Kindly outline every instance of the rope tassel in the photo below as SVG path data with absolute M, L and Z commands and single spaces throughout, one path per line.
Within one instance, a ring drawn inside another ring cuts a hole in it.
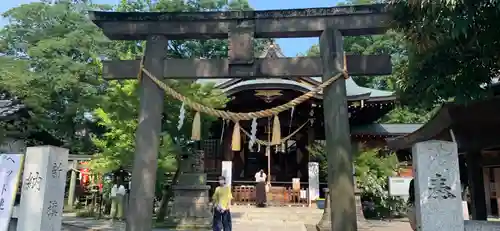
M 201 123 L 200 112 L 196 112 L 196 113 L 193 120 L 192 127 L 192 135 L 191 139 L 195 141 L 197 141 L 201 140 Z
M 271 141 L 271 145 L 280 145 L 281 143 L 281 129 L 280 122 L 278 114 L 277 113 L 274 117 L 273 126 L 272 137 Z
M 240 126 L 239 121 L 236 121 L 234 127 L 232 137 L 232 143 L 231 148 L 232 146 L 232 151 L 240 151 L 241 149 L 241 141 Z

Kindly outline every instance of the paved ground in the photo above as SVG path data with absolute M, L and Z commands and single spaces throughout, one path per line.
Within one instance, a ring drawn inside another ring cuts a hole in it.
M 257 230 L 262 231 L 308 231 L 308 227 L 312 229 L 321 217 L 322 211 L 310 208 L 279 208 L 275 207 L 267 208 L 241 207 L 232 207 L 233 223 L 233 230 L 238 231 L 253 231 Z M 107 220 L 103 220 L 97 221 L 90 218 L 77 218 L 73 216 L 65 216 L 63 222 L 66 228 L 64 231 L 120 231 L 124 230 L 124 224 L 121 222 L 111 222 Z M 367 221 L 366 225 L 370 227 L 369 231 L 410 231 L 409 223 L 404 220 L 396 220 L 391 222 L 385 221 Z M 170 231 L 166 229 L 155 229 L 152 231 Z

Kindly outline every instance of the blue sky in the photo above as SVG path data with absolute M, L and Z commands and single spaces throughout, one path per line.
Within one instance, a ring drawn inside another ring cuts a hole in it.
M 337 4 L 338 0 L 249 0 L 251 6 L 257 10 L 282 9 L 300 8 L 319 7 L 328 7 L 333 6 Z M 319 38 L 294 38 L 292 39 L 278 39 L 278 43 L 281 47 L 286 56 L 295 56 L 297 53 L 306 51 L 309 47 L 317 42 Z M 4 12 L 9 9 L 20 5 L 32 2 L 36 2 L 38 0 L 0 0 L 0 12 Z M 109 3 L 111 4 L 119 2 L 119 0 L 94 0 L 94 2 L 99 3 Z M 8 22 L 4 19 L 0 20 L 0 25 L 4 25 Z

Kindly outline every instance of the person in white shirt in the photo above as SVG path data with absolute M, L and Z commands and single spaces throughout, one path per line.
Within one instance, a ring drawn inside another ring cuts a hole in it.
M 267 175 L 265 174 L 263 169 L 260 170 L 260 171 L 255 174 L 256 188 L 256 203 L 258 207 L 265 207 L 266 201 L 267 203 L 266 188 L 266 181 Z
M 114 183 L 111 189 L 110 196 L 110 198 L 112 202 L 111 207 L 111 211 L 110 215 L 112 220 L 117 219 L 122 220 L 123 218 L 123 214 L 124 210 L 123 207 L 124 201 L 124 197 L 126 193 L 126 189 L 122 183 L 122 181 L 118 178 L 114 180 Z

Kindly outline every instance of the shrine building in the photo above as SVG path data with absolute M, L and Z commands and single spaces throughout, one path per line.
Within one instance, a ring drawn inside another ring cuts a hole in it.
M 279 114 L 282 137 L 292 136 L 280 146 L 273 146 L 268 162 L 265 145 L 254 144 L 250 149 L 249 145 L 252 127 L 252 121 L 246 121 L 240 122 L 243 132 L 241 136 L 241 151 L 232 151 L 231 146 L 232 133 L 234 123 L 220 120 L 214 123 L 211 129 L 211 138 L 203 140 L 202 148 L 205 152 L 205 167 L 210 180 L 215 180 L 222 171 L 221 161 L 232 161 L 232 184 L 236 186 L 248 184 L 254 181 L 254 175 L 259 169 L 263 169 L 266 173 L 270 171 L 272 185 L 292 186 L 292 178 L 299 178 L 303 187 L 307 188 L 308 176 L 308 163 L 310 159 L 307 147 L 315 142 L 325 141 L 322 95 L 321 93 L 290 110 Z M 361 144 L 369 147 L 385 149 L 386 143 L 385 138 L 405 135 L 413 132 L 419 128 L 421 124 L 381 124 L 375 123 L 394 108 L 396 100 L 394 92 L 373 89 L 360 86 L 351 78 L 347 78 L 346 83 L 350 129 L 354 152 Z M 225 110 L 233 112 L 252 112 L 271 108 L 286 103 L 299 96 L 313 89 L 321 84 L 321 77 L 304 77 L 299 79 L 285 78 L 253 79 L 206 79 L 198 80 L 199 83 L 213 82 L 215 86 L 227 95 L 231 99 L 226 105 Z M 269 141 L 271 134 L 272 119 L 265 118 L 257 120 L 256 138 L 265 141 Z M 280 58 L 285 57 L 278 44 L 270 43 L 259 58 Z M 402 161 L 407 160 L 409 154 L 401 154 L 398 158 Z

